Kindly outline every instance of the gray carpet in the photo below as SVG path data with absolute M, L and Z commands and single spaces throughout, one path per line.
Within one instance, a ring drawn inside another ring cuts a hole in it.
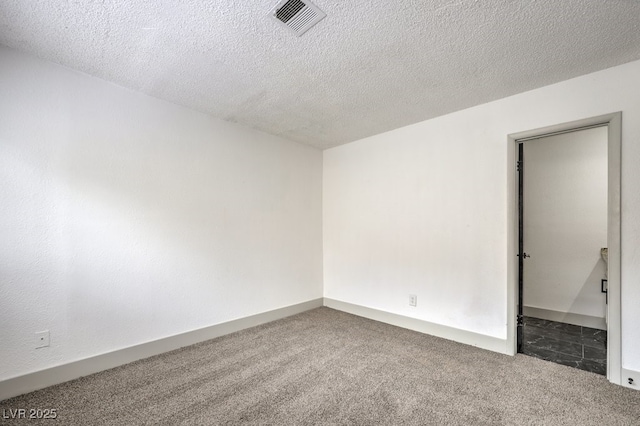
M 326 308 L 315 310 L 195 345 L 1 402 L 0 413 L 11 408 L 57 408 L 58 419 L 42 421 L 46 424 L 128 425 L 145 424 L 262 424 L 285 425 L 323 424 L 508 425 L 640 425 L 640 392 L 613 385 L 601 376 L 522 355 L 510 357 L 368 320 Z M 23 421 L 0 419 L 5 424 L 19 424 Z

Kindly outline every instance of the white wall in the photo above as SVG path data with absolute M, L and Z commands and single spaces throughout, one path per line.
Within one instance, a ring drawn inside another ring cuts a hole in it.
M 0 380 L 159 338 L 322 297 L 321 173 L 323 156 L 319 150 L 219 121 L 208 116 L 0 47 L 0 304 Z M 51 330 L 51 347 L 35 350 L 35 331 Z
M 608 185 L 607 140 L 607 127 L 601 127 L 524 142 L 524 249 L 531 257 L 524 262 L 524 306 L 565 313 L 601 318 L 603 327 L 606 309 L 605 296 L 601 291 L 601 279 L 606 278 L 606 265 L 601 256 L 601 247 L 607 247 L 607 191 Z M 574 321 L 581 316 L 573 316 Z
M 640 61 L 630 63 L 409 126 L 324 151 L 323 205 L 325 297 L 424 320 L 504 339 L 507 353 L 507 263 L 516 253 L 507 253 L 509 197 L 507 183 L 514 166 L 509 161 L 507 135 L 622 110 L 622 273 L 622 364 L 627 369 L 640 370 L 640 242 L 640 123 Z M 418 307 L 409 307 L 408 294 L 418 294 Z

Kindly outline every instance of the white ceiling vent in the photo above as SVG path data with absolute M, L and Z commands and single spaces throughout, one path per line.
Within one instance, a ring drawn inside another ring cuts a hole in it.
M 280 23 L 293 31 L 300 36 L 324 18 L 326 17 L 326 14 L 313 4 L 307 0 L 283 0 L 275 6 L 270 15 Z

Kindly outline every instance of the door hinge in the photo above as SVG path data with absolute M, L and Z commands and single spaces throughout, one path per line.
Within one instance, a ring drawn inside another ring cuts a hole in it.
M 524 326 L 524 316 L 518 314 L 517 317 L 517 326 Z
M 524 162 L 520 161 L 517 161 L 516 166 L 518 172 L 520 172 L 522 167 L 522 163 Z

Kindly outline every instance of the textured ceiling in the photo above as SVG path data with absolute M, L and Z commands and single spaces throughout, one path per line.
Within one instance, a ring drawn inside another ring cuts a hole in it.
M 186 0 L 126 1 L 0 0 L 0 43 L 157 97 L 316 147 L 327 148 L 482 103 L 630 61 L 640 59 L 640 0 L 514 0 L 356 0 L 350 1 L 320 0 L 314 1 L 328 16 L 300 38 L 267 16 L 278 0 Z

